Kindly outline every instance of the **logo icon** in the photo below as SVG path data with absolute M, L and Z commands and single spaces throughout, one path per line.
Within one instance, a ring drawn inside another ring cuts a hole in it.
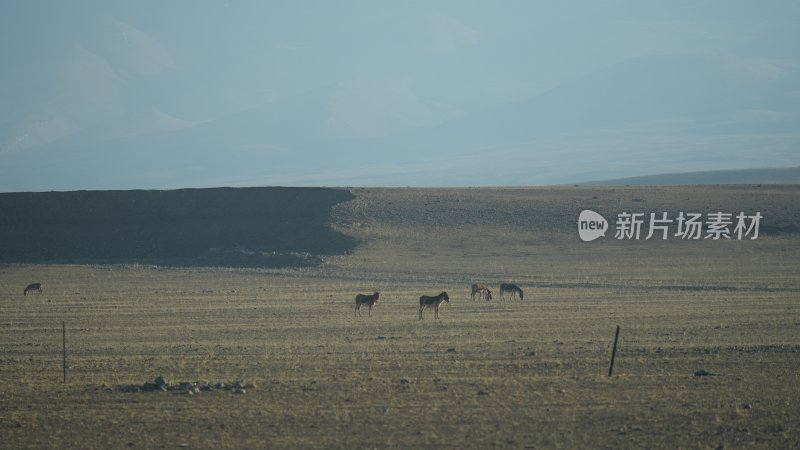
M 605 234 L 608 228 L 608 222 L 603 216 L 591 210 L 584 210 L 579 214 L 578 227 L 579 237 L 585 242 L 589 242 L 601 237 L 605 237 Z

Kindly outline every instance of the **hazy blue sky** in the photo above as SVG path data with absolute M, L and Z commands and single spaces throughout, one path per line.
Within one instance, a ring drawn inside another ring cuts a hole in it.
M 228 185 L 508 185 L 566 183 L 668 172 L 800 165 L 800 3 L 793 1 L 576 1 L 554 2 L 526 1 L 144 1 L 6 1 L 0 3 L 0 99 L 0 191 L 85 189 L 162 188 Z

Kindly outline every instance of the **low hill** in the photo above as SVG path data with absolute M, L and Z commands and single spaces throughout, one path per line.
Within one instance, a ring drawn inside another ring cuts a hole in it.
M 747 281 L 755 271 L 784 282 L 795 279 L 798 266 L 795 249 L 800 229 L 800 185 L 727 186 L 608 186 L 561 186 L 514 188 L 353 188 L 355 200 L 337 205 L 331 218 L 335 228 L 362 242 L 350 255 L 330 259 L 327 270 L 338 268 L 343 277 L 375 272 L 391 280 L 452 279 L 461 283 L 513 281 L 530 285 L 569 282 L 586 283 L 585 275 L 604 283 L 623 276 L 627 279 L 642 279 L 656 273 L 664 274 L 666 284 L 670 278 L 686 284 L 704 283 L 712 270 L 718 270 L 720 278 L 738 277 Z M 676 236 L 678 225 L 676 219 L 681 212 L 701 214 L 705 222 L 713 212 L 761 214 L 758 239 L 685 239 Z M 598 213 L 609 221 L 609 229 L 605 237 L 592 242 L 581 242 L 578 233 L 578 216 L 587 209 Z M 617 239 L 615 235 L 618 213 L 641 213 L 646 220 L 639 239 Z M 650 213 L 660 215 L 665 212 L 672 221 L 668 239 L 647 238 Z M 739 261 L 732 272 L 731 261 Z
M 721 184 L 800 184 L 800 167 L 789 167 L 787 168 L 770 168 L 689 172 L 685 173 L 671 173 L 588 182 L 585 184 L 600 186 L 623 185 L 696 185 Z
M 0 263 L 130 263 L 193 266 L 260 267 L 308 266 L 322 261 L 321 255 L 348 255 L 326 259 L 328 269 L 342 268 L 351 276 L 355 273 L 383 271 L 394 275 L 412 270 L 427 273 L 469 271 L 480 260 L 483 273 L 498 275 L 538 273 L 546 267 L 531 268 L 530 262 L 563 261 L 565 270 L 602 255 L 618 257 L 632 250 L 657 259 L 672 253 L 676 258 L 705 257 L 717 251 L 727 259 L 730 248 L 751 253 L 753 244 L 724 247 L 716 244 L 669 239 L 664 245 L 650 241 L 617 241 L 612 235 L 591 244 L 580 243 L 575 224 L 580 211 L 590 208 L 612 221 L 619 212 L 668 212 L 670 219 L 682 212 L 762 213 L 761 236 L 796 236 L 800 227 L 798 185 L 760 186 L 577 187 L 495 188 L 359 188 L 351 190 L 318 188 L 224 188 L 163 191 L 88 191 L 0 194 Z
M 313 264 L 322 255 L 341 254 L 355 247 L 355 240 L 331 229 L 327 224 L 331 208 L 338 203 L 349 200 L 353 197 L 347 190 L 316 188 L 243 188 L 187 189 L 167 191 L 86 191 L 0 194 L 0 262 L 13 263 L 139 263 L 169 265 L 185 265 L 269 267 Z

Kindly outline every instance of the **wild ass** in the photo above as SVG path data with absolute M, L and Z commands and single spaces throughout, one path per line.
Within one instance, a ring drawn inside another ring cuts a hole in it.
M 480 299 L 492 300 L 492 294 L 490 289 L 486 285 L 478 284 L 472 284 L 471 289 L 471 298 L 474 303 L 476 296 Z
M 369 317 L 371 317 L 371 311 L 374 305 L 378 302 L 380 293 L 375 291 L 372 295 L 360 294 L 355 295 L 355 302 L 354 317 L 357 312 L 360 317 L 360 309 L 362 305 L 367 305 L 369 308 Z
M 443 301 L 449 302 L 449 298 L 447 292 L 441 292 L 438 296 L 421 296 L 419 300 L 420 305 L 419 308 L 419 320 L 423 320 L 423 310 L 427 307 L 433 307 L 435 312 L 435 319 L 439 318 L 438 314 L 440 305 Z
M 32 291 L 37 291 L 41 294 L 42 293 L 41 284 L 39 283 L 31 283 L 24 289 L 23 294 L 25 297 L 27 294 L 27 292 Z
M 505 283 L 500 285 L 500 296 L 501 300 L 505 300 L 505 295 L 506 293 L 510 294 L 510 298 L 514 299 L 518 293 L 520 300 L 523 300 L 523 293 L 522 289 L 518 286 L 514 284 L 509 283 Z

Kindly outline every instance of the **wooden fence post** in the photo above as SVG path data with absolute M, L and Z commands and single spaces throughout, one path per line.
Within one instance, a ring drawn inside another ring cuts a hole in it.
M 609 369 L 608 376 L 611 377 L 613 369 L 615 358 L 617 347 L 618 339 L 620 331 L 620 327 L 621 326 L 617 325 L 615 337 L 612 352 L 611 361 Z
M 66 338 L 66 330 L 65 321 L 62 321 L 62 337 L 63 359 L 63 383 L 66 383 L 67 375 L 67 361 Z

